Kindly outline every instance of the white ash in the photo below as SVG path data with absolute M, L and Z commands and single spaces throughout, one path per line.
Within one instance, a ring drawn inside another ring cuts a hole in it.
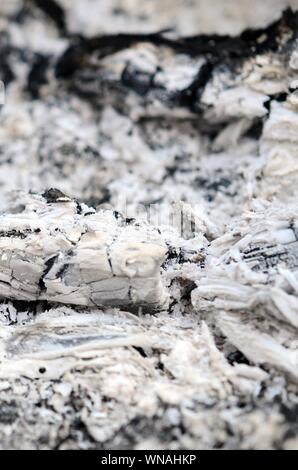
M 50 190 L 43 195 L 18 197 L 11 209 L 5 209 L 0 217 L 0 246 L 1 252 L 0 297 L 28 301 L 46 300 L 52 302 L 85 306 L 121 306 L 161 308 L 166 302 L 167 296 L 163 289 L 159 275 L 160 266 L 165 259 L 167 249 L 158 232 L 151 227 L 143 225 L 126 224 L 112 212 L 104 211 L 95 212 L 71 200 L 58 191 Z
M 297 448 L 298 315 L 297 182 L 297 44 L 292 25 L 297 23 L 297 14 L 287 11 L 270 35 L 268 21 L 278 20 L 282 7 L 298 2 L 257 2 L 255 10 L 249 2 L 215 2 L 219 9 L 202 0 L 195 4 L 175 1 L 176 8 L 160 2 L 95 2 L 56 0 L 56 14 L 51 19 L 40 2 L 2 2 L 0 8 L 0 78 L 6 84 L 6 102 L 0 112 L 1 211 L 0 330 L 0 448 L 69 449 L 155 448 L 159 449 L 264 448 Z M 236 35 L 251 26 L 264 28 L 256 34 L 250 29 L 247 39 Z M 219 39 L 213 32 L 233 36 Z M 194 36 L 204 32 L 211 37 Z
M 282 10 L 287 6 L 295 8 L 297 4 L 296 0 L 272 0 L 261 2 L 257 0 L 241 0 L 241 4 L 236 0 L 212 0 L 212 9 L 208 0 L 163 0 L 162 4 L 157 0 L 147 0 L 143 3 L 136 0 L 111 0 L 107 1 L 87 0 L 59 0 L 59 3 L 65 7 L 68 29 L 74 33 L 79 33 L 90 36 L 102 33 L 128 32 L 139 32 L 141 27 L 144 32 L 150 32 L 155 29 L 173 28 L 174 32 L 182 35 L 194 35 L 200 33 L 239 34 L 244 28 L 261 27 L 278 18 Z M 91 10 L 94 14 L 90 15 Z

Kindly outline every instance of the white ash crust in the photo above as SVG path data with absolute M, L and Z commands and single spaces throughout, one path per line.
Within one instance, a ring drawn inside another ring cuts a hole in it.
M 17 447 L 20 438 L 23 447 L 71 449 L 76 447 L 93 449 L 166 447 L 172 449 L 197 447 L 204 449 L 216 446 L 221 438 L 229 448 L 257 447 L 261 437 L 263 447 L 270 448 L 273 438 L 281 439 L 289 426 L 284 418 L 282 405 L 277 399 L 274 407 L 265 404 L 286 391 L 290 401 L 293 399 L 291 389 L 286 386 L 282 376 L 272 375 L 255 366 L 242 364 L 231 365 L 216 346 L 210 329 L 194 315 L 169 317 L 165 315 L 136 317 L 125 311 L 109 310 L 75 311 L 65 306 L 45 311 L 25 324 L 19 323 L 14 328 L 2 325 L 1 332 L 2 358 L 0 370 L 1 423 L 1 440 L 3 447 Z M 26 421 L 33 412 L 35 417 L 30 433 L 21 437 L 20 417 Z M 14 316 L 12 305 L 6 305 L 9 315 Z M 258 408 L 252 409 L 251 399 L 259 403 Z M 256 434 L 243 431 L 253 426 Z M 260 392 L 265 386 L 266 396 L 261 399 Z M 10 399 L 1 398 L 10 390 Z M 240 436 L 244 432 L 248 439 L 243 441 Z M 236 408 L 241 402 L 241 414 Z M 41 408 L 35 405 L 40 402 L 44 403 Z M 172 431 L 163 433 L 168 426 Z
M 297 252 L 297 210 L 295 205 L 289 206 L 278 204 L 265 204 L 264 207 L 254 207 L 254 211 L 248 212 L 234 226 L 230 232 L 214 240 L 209 247 L 205 267 L 196 279 L 197 287 L 192 293 L 192 301 L 197 312 L 207 311 L 211 314 L 217 312 L 215 322 L 229 339 L 244 355 L 257 364 L 268 364 L 285 371 L 297 382 L 298 350 L 294 340 L 298 325 L 297 296 L 298 263 Z M 293 339 L 285 344 L 281 339 L 278 326 L 279 322 Z
M 165 258 L 167 247 L 157 232 L 149 226 L 128 225 L 110 211 L 95 211 L 86 207 L 82 207 L 61 193 L 50 189 L 44 195 L 20 196 L 14 203 L 16 210 L 11 213 L 8 208 L 0 217 L 0 245 L 1 253 L 0 296 L 5 299 L 32 301 L 45 300 L 52 302 L 85 306 L 129 306 L 159 308 L 165 306 L 167 297 L 162 286 L 159 273 L 161 265 Z
M 296 0 L 270 0 L 270 6 L 267 2 L 261 3 L 257 0 L 242 0 L 240 5 L 236 0 L 213 0 L 211 9 L 208 0 L 164 0 L 161 5 L 158 0 L 149 0 L 142 2 L 135 0 L 112 0 L 100 2 L 96 0 L 76 0 L 75 4 L 70 0 L 58 0 L 66 9 L 67 24 L 71 32 L 84 34 L 90 36 L 102 33 L 137 32 L 141 29 L 145 32 L 150 32 L 155 29 L 159 30 L 171 27 L 176 34 L 187 35 L 218 33 L 219 34 L 239 34 L 244 28 L 261 27 L 278 18 L 282 10 L 288 6 L 296 7 Z M 89 13 L 91 9 L 94 13 L 91 18 Z

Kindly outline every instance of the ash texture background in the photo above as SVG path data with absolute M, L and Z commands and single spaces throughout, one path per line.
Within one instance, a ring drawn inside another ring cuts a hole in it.
M 150 223 L 156 226 L 169 251 L 159 273 L 169 298 L 169 306 L 154 314 L 114 308 L 88 308 L 2 296 L 0 311 L 0 448 L 12 449 L 297 449 L 298 313 L 298 210 L 297 206 L 298 104 L 298 0 L 238 0 L 144 0 L 2 0 L 0 7 L 0 78 L 5 84 L 5 102 L 0 111 L 0 165 L 1 217 L 19 213 L 33 193 L 43 194 L 52 187 L 89 208 L 117 211 L 143 223 L 148 206 L 154 209 Z M 1 266 L 0 290 L 5 287 L 3 254 L 17 234 L 0 228 Z M 180 213 L 186 216 L 187 228 L 181 231 Z

